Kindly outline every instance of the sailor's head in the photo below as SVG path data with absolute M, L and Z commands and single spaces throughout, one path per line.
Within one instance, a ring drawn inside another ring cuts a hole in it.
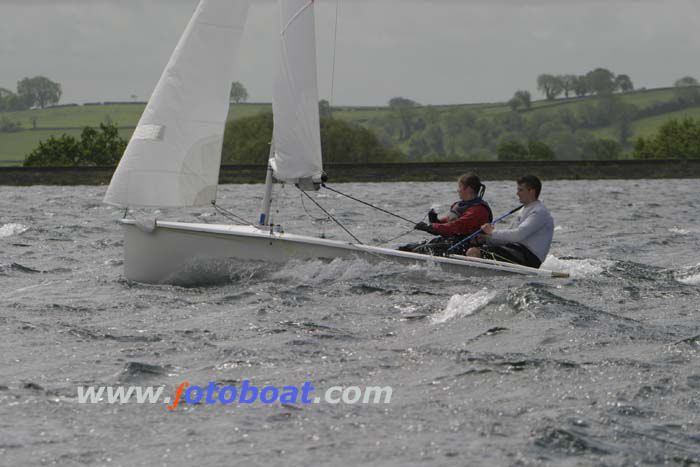
M 458 180 L 458 190 L 457 190 L 461 200 L 467 201 L 479 197 L 483 197 L 486 187 L 482 184 L 478 175 L 470 172 L 462 175 Z
M 517 195 L 521 203 L 526 205 L 537 200 L 541 192 L 542 184 L 539 178 L 533 175 L 526 175 L 517 179 Z

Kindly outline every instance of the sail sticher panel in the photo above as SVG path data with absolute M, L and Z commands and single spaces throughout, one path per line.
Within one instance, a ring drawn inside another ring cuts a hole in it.
M 228 112 L 231 84 L 235 79 L 235 62 L 249 7 L 249 0 L 201 0 L 169 61 L 144 112 L 113 177 L 104 200 L 107 204 L 136 207 L 176 207 L 209 205 L 216 197 L 224 129 Z
M 274 135 L 273 135 L 275 152 L 270 162 L 277 180 L 295 183 L 302 179 L 314 178 L 319 179 L 323 171 L 321 149 L 318 101 L 314 6 L 313 0 L 278 0 L 278 48 L 277 65 L 273 93 Z

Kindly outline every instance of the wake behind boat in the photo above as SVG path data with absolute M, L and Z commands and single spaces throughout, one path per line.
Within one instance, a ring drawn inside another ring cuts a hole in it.
M 316 70 L 314 0 L 278 0 L 278 55 L 273 97 L 274 132 L 259 225 L 221 225 L 155 221 L 149 224 L 127 219 L 121 221 L 125 231 L 125 274 L 128 280 L 150 283 L 166 282 L 193 263 L 227 260 L 254 260 L 278 263 L 296 259 L 324 259 L 361 257 L 373 262 L 390 260 L 405 263 L 432 263 L 449 270 L 469 275 L 489 273 L 517 274 L 550 277 L 569 277 L 564 274 L 501 262 L 457 255 L 437 257 L 374 246 L 289 234 L 269 226 L 273 179 L 294 185 L 303 190 L 318 190 L 323 178 Z M 105 197 L 105 203 L 121 207 L 186 207 L 215 205 L 224 129 L 228 111 L 230 87 L 236 76 L 235 61 L 249 6 L 249 0 L 201 0 L 162 75 L 113 177 Z

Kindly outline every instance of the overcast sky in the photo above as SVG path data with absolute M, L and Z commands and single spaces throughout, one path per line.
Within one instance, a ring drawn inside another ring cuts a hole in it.
M 427 104 L 483 102 L 508 100 L 516 89 L 528 89 L 534 94 L 537 74 L 584 73 L 599 66 L 630 75 L 636 87 L 669 86 L 679 77 L 690 75 L 700 79 L 700 0 L 340 0 L 334 104 L 355 105 L 385 104 L 391 97 L 402 96 Z M 129 99 L 132 94 L 146 101 L 196 5 L 198 0 L 0 0 L 0 86 L 15 91 L 17 81 L 27 76 L 44 75 L 63 84 L 63 103 Z M 240 80 L 247 87 L 251 101 L 270 101 L 273 69 L 274 1 L 255 0 L 250 10 L 239 62 Z M 316 12 L 320 97 L 329 99 L 336 0 L 316 0 Z

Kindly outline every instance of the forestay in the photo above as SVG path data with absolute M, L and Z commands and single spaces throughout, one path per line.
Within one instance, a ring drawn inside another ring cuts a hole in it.
M 274 170 L 275 179 L 293 183 L 309 178 L 320 179 L 322 172 L 322 162 L 319 121 L 316 57 L 314 6 L 313 0 L 278 0 L 279 27 L 277 68 L 273 91 L 274 139 L 274 154 L 270 162 Z
M 235 78 L 235 63 L 238 49 L 248 12 L 249 0 L 201 0 L 169 61 L 144 112 L 114 175 L 104 200 L 107 204 L 137 207 L 176 207 L 209 205 L 216 197 L 224 129 L 228 111 L 231 85 Z

